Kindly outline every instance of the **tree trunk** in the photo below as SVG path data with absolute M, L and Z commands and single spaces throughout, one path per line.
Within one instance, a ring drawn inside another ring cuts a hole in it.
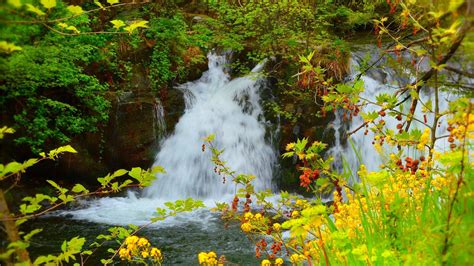
M 14 220 L 10 220 L 11 217 L 7 202 L 2 189 L 0 189 L 0 217 L 3 221 L 3 225 L 9 241 L 10 243 L 22 240 L 21 239 L 18 230 Z M 16 252 L 19 261 L 24 262 L 30 262 L 28 251 L 24 249 L 17 249 Z

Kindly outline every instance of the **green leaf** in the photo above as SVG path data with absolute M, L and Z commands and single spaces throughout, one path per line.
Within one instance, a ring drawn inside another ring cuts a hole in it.
M 112 26 L 116 29 L 120 29 L 120 28 L 125 26 L 126 25 L 124 21 L 120 20 L 113 20 L 109 22 L 111 23 L 115 26 Z
M 89 250 L 86 250 L 81 253 L 81 254 L 85 255 L 89 255 L 93 254 L 93 252 Z
M 308 138 L 304 138 L 302 139 L 298 139 L 296 143 L 295 144 L 295 149 L 293 149 L 297 152 L 303 151 L 305 148 L 308 142 Z
M 65 193 L 69 190 L 65 188 L 63 188 L 60 186 L 55 182 L 51 180 L 46 180 L 49 184 L 55 188 L 61 193 Z
M 80 33 L 80 31 L 74 26 L 70 26 L 66 27 L 66 29 L 72 31 L 76 33 Z
M 118 169 L 120 170 L 116 170 L 113 174 L 112 176 L 115 177 L 117 177 L 125 175 L 128 171 L 124 169 Z
M 77 193 L 83 193 L 81 192 L 87 193 L 89 192 L 84 186 L 80 184 L 77 184 L 72 188 L 72 192 Z
M 166 173 L 165 169 L 161 166 L 155 166 L 151 169 L 151 173 L 155 174 L 158 173 Z
M 107 0 L 107 3 L 111 5 L 117 4 L 121 1 L 117 0 Z
M 337 84 L 336 89 L 339 93 L 344 94 L 350 94 L 352 91 L 352 87 L 347 84 L 341 83 L 339 84 Z
M 101 263 L 104 265 L 106 265 L 112 263 L 112 260 L 110 259 L 101 259 Z
M 55 260 L 58 257 L 51 255 L 47 255 L 49 256 L 40 256 L 35 260 L 33 264 L 36 265 L 42 265 Z
M 35 229 L 33 230 L 29 233 L 22 238 L 26 241 L 29 241 L 33 236 L 43 231 L 43 229 Z
M 2 253 L 0 253 L 0 260 L 7 261 L 8 261 L 10 257 L 16 250 L 14 249 L 8 249 L 6 252 Z
M 30 244 L 23 241 L 17 241 L 9 243 L 7 247 L 8 249 L 13 248 L 24 249 L 28 248 L 29 245 Z
M 39 16 L 43 16 L 47 14 L 45 13 L 40 9 L 30 4 L 26 4 L 26 10 L 27 10 L 34 13 Z
M 22 170 L 22 166 L 23 165 L 17 162 L 11 162 L 7 164 L 4 169 L 2 175 L 9 173 L 16 173 Z
M 49 9 L 54 8 L 52 7 L 56 7 L 57 3 L 56 4 L 56 0 L 40 0 L 40 1 L 44 8 Z
M 133 183 L 133 181 L 129 179 L 125 180 L 119 187 L 119 189 L 121 189 L 132 183 Z
M 118 182 L 113 182 L 111 187 L 113 191 L 117 192 L 119 190 L 119 186 Z
M 71 5 L 67 7 L 68 11 L 73 14 L 75 15 L 79 15 L 83 13 L 84 12 L 82 8 L 82 7 L 74 5 Z
M 28 220 L 29 219 L 23 218 L 25 219 L 20 219 L 15 222 L 15 225 L 18 226 L 19 226 Z
M 61 246 L 61 250 L 62 252 L 66 252 L 67 246 L 67 242 L 68 241 L 64 240 Z
M 361 117 L 365 120 L 364 121 L 368 122 L 373 121 L 377 118 L 378 118 L 379 115 L 377 111 L 374 111 L 366 113 L 361 113 Z
M 419 95 L 417 91 L 418 90 L 413 89 L 411 91 L 410 89 L 410 94 L 413 100 L 414 99 L 419 99 Z
M 137 179 L 139 182 L 141 178 L 141 175 L 142 169 L 138 167 L 135 167 L 131 169 L 128 174 L 133 178 Z

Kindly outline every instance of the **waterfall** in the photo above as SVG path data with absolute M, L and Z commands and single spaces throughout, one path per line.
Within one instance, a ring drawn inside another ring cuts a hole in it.
M 202 151 L 203 138 L 211 134 L 215 135 L 214 146 L 219 149 L 225 149 L 220 158 L 238 174 L 251 174 L 257 177 L 252 181 L 256 191 L 266 189 L 274 189 L 272 182 L 272 170 L 276 161 L 276 154 L 269 142 L 265 138 L 265 121 L 259 95 L 260 90 L 265 84 L 263 77 L 259 72 L 263 67 L 263 63 L 256 66 L 248 76 L 232 79 L 228 74 L 228 55 L 208 54 L 209 69 L 199 80 L 181 85 L 179 89 L 184 92 L 186 107 L 185 112 L 176 125 L 174 132 L 161 143 L 159 152 L 156 157 L 155 165 L 159 165 L 166 169 L 166 174 L 159 174 L 153 185 L 145 190 L 141 196 L 130 191 L 126 197 L 106 197 L 86 202 L 87 207 L 68 211 L 62 211 L 59 215 L 71 215 L 71 218 L 101 223 L 126 225 L 131 224 L 142 225 L 148 223 L 156 207 L 164 207 L 164 202 L 191 197 L 203 200 L 207 206 L 212 207 L 215 201 L 231 201 L 235 188 L 232 180 L 227 180 L 223 185 L 223 179 L 213 171 L 214 166 L 211 160 L 211 150 Z M 200 210 L 170 218 L 155 225 L 161 226 L 203 222 L 202 226 L 210 226 L 210 221 L 217 218 L 207 211 Z M 162 110 L 157 108 L 157 116 L 161 117 Z
M 225 149 L 221 159 L 226 162 L 229 167 L 237 173 L 251 174 L 256 176 L 254 184 L 256 190 L 272 189 L 272 168 L 276 160 L 274 151 L 265 139 L 265 129 L 262 109 L 260 105 L 259 89 L 263 86 L 262 79 L 256 74 L 264 65 L 257 65 L 250 75 L 231 80 L 227 72 L 228 59 L 226 55 L 209 54 L 209 69 L 199 80 L 181 85 L 179 89 L 184 92 L 186 107 L 185 112 L 176 125 L 174 133 L 163 142 L 154 164 L 162 166 L 166 169 L 167 174 L 159 176 L 157 181 L 145 191 L 144 196 L 154 198 L 178 199 L 187 197 L 200 198 L 210 198 L 219 199 L 224 195 L 233 193 L 235 186 L 230 179 L 223 185 L 223 179 L 213 171 L 214 167 L 210 151 L 202 152 L 203 138 L 211 134 L 215 134 L 215 146 L 219 149 Z
M 364 121 L 360 115 L 355 117 L 349 121 L 342 121 L 343 111 L 338 109 L 334 123 L 333 124 L 336 136 L 335 146 L 330 149 L 328 154 L 335 158 L 334 170 L 342 171 L 341 161 L 345 160 L 354 177 L 357 179 L 356 173 L 361 163 L 364 164 L 369 171 L 376 171 L 380 169 L 380 165 L 383 163 L 384 157 L 379 155 L 372 144 L 374 134 L 370 131 L 366 136 L 363 128 L 349 136 L 348 143 L 342 142 L 340 137 L 358 128 Z M 409 78 L 403 78 L 393 69 L 387 66 L 386 62 L 382 60 L 379 64 L 359 77 L 364 83 L 364 90 L 360 96 L 375 103 L 376 96 L 382 93 L 394 94 L 397 88 L 408 84 L 416 80 L 416 73 L 412 73 L 407 69 L 402 70 Z M 358 68 L 364 51 L 351 54 L 351 71 L 346 81 L 351 82 L 358 78 L 359 74 Z M 439 95 L 439 104 L 440 110 L 446 110 L 450 101 L 454 100 L 455 94 L 440 90 Z M 419 95 L 421 101 L 427 105 L 430 101 L 433 107 L 435 103 L 434 90 L 424 88 Z M 375 120 L 376 123 L 383 119 L 387 128 L 397 132 L 397 124 L 400 122 L 387 114 L 385 117 L 380 117 Z M 447 131 L 446 117 L 442 117 L 439 121 L 439 125 L 436 130 L 437 136 L 446 135 Z M 404 154 L 413 158 L 417 158 L 422 155 L 427 155 L 415 149 L 409 149 L 403 148 Z M 445 138 L 437 141 L 435 149 L 439 151 L 445 150 L 449 148 L 449 144 Z M 362 108 L 361 112 L 380 111 L 381 107 L 370 104 Z M 421 121 L 424 121 L 423 113 L 419 104 L 413 116 Z M 382 147 L 387 156 L 391 152 L 397 153 L 396 147 L 391 147 L 386 144 Z M 422 132 L 426 126 L 419 122 L 413 121 L 410 129 L 419 128 Z M 411 101 L 408 101 L 402 105 L 404 112 L 408 112 Z M 426 71 L 429 66 L 428 62 L 424 62 L 420 67 L 421 71 Z M 369 51 L 374 59 L 378 57 L 377 51 L 373 48 Z M 428 124 L 433 122 L 433 114 L 428 114 L 426 118 Z M 357 154 L 358 152 L 361 156 L 362 161 L 359 161 Z M 354 147 L 349 143 L 352 142 Z

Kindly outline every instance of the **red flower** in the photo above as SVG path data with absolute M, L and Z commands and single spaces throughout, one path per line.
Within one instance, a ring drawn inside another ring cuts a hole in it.
M 319 172 L 317 169 L 313 171 L 309 169 L 306 169 L 300 177 L 300 186 L 304 187 L 308 190 L 309 190 L 309 186 L 312 181 L 317 179 L 319 176 Z

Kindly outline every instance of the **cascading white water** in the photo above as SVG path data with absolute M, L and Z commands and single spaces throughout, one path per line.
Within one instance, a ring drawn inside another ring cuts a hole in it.
M 272 169 L 276 160 L 275 152 L 265 138 L 265 122 L 260 104 L 259 91 L 264 84 L 262 77 L 258 73 L 263 67 L 263 63 L 256 66 L 249 75 L 231 80 L 227 72 L 228 56 L 209 54 L 209 69 L 199 80 L 181 85 L 180 89 L 184 92 L 186 104 L 185 112 L 178 122 L 172 135 L 163 141 L 155 163 L 165 168 L 167 175 L 160 174 L 154 184 L 146 190 L 141 197 L 131 192 L 127 197 L 107 197 L 88 202 L 89 206 L 83 209 L 62 212 L 78 219 L 111 224 L 147 224 L 155 209 L 164 206 L 164 202 L 191 197 L 204 200 L 207 206 L 211 206 L 217 201 L 230 201 L 235 187 L 229 179 L 224 185 L 222 178 L 213 171 L 214 167 L 211 161 L 211 153 L 208 149 L 203 153 L 201 149 L 203 138 L 211 134 L 215 134 L 215 147 L 224 151 L 220 158 L 233 170 L 237 173 L 251 174 L 258 177 L 252 182 L 256 190 L 273 189 L 272 180 Z M 216 217 L 205 211 L 196 211 L 159 223 L 161 225 L 201 221 L 206 221 L 203 226 Z
M 372 143 L 373 139 L 373 133 L 369 131 L 369 135 L 364 135 L 364 129 L 359 130 L 350 136 L 349 140 L 353 142 L 354 148 L 349 143 L 343 144 L 340 140 L 339 134 L 353 131 L 363 124 L 363 120 L 361 116 L 354 117 L 351 121 L 342 122 L 342 111 L 337 111 L 334 123 L 336 138 L 335 146 L 329 151 L 329 155 L 337 159 L 344 159 L 355 176 L 361 163 L 364 164 L 369 171 L 376 171 L 383 162 L 383 157 L 379 156 Z M 376 96 L 382 93 L 386 93 L 392 95 L 401 84 L 405 84 L 412 82 L 416 79 L 415 73 L 408 73 L 410 78 L 407 80 L 401 80 L 393 69 L 378 66 L 370 72 L 360 77 L 364 84 L 364 90 L 360 97 L 375 102 Z M 440 110 L 446 110 L 450 101 L 452 101 L 456 96 L 450 93 L 443 91 L 439 91 L 439 106 Z M 361 73 L 357 70 L 359 65 L 358 55 L 354 54 L 351 59 L 351 73 L 347 81 L 353 81 Z M 377 124 L 382 118 L 385 122 L 386 128 L 391 129 L 395 132 L 398 131 L 396 127 L 399 121 L 394 118 L 387 115 L 374 120 Z M 420 93 L 420 101 L 426 104 L 430 103 L 435 107 L 435 99 L 433 90 L 425 90 Z M 446 135 L 447 130 L 446 118 L 442 117 L 439 121 L 439 126 L 436 130 L 436 136 Z M 450 146 L 446 139 L 437 140 L 435 150 L 445 150 Z M 404 149 L 405 155 L 416 158 L 423 154 L 419 151 L 414 149 L 408 150 Z M 362 112 L 380 111 L 381 107 L 370 104 L 361 109 Z M 423 122 L 423 113 L 419 104 L 415 112 L 414 117 Z M 417 121 L 412 121 L 411 129 L 417 128 L 423 131 L 426 126 Z M 383 145 L 384 150 L 387 154 L 391 152 L 396 152 L 396 148 Z M 429 125 L 433 120 L 433 114 L 428 114 L 426 118 Z M 405 112 L 409 110 L 410 101 L 407 101 L 403 107 Z M 430 65 L 426 62 L 419 67 L 424 71 Z M 347 130 L 339 130 L 345 123 L 349 123 Z M 355 149 L 361 156 L 362 161 L 359 161 Z M 341 170 L 343 166 L 337 165 L 335 169 Z
M 155 164 L 166 168 L 167 174 L 159 176 L 158 180 L 145 191 L 145 196 L 153 198 L 180 199 L 185 197 L 218 199 L 224 195 L 234 193 L 234 185 L 230 180 L 224 185 L 221 177 L 214 173 L 210 151 L 203 153 L 201 149 L 203 138 L 211 134 L 215 134 L 215 147 L 226 150 L 221 156 L 229 167 L 238 173 L 252 174 L 257 176 L 254 185 L 257 190 L 272 188 L 272 168 L 275 161 L 275 154 L 271 147 L 265 140 L 265 128 L 262 123 L 263 116 L 260 104 L 259 89 L 262 85 L 262 80 L 255 75 L 230 80 L 225 68 L 228 63 L 226 56 L 221 56 L 209 54 L 209 70 L 197 81 L 184 84 L 179 88 L 184 92 L 186 103 L 185 112 L 177 124 L 174 133 L 162 143 L 161 149 L 156 158 Z M 259 65 L 251 72 L 255 74 L 264 66 Z

